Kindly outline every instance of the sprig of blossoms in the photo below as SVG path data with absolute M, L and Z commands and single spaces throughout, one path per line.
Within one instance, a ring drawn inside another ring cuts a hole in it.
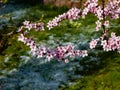
M 47 23 L 47 26 L 49 30 L 53 28 L 54 27 L 59 25 L 59 21 L 60 22 L 64 19 L 66 19 L 66 13 L 65 13 L 61 15 L 60 15 L 57 17 L 56 17 L 52 20 Z
M 98 21 L 97 19 L 96 23 L 97 27 L 96 25 L 96 31 L 99 31 L 101 28 L 102 24 L 99 19 Z
M 27 45 L 28 46 L 29 46 L 32 52 L 35 53 L 37 49 L 37 46 L 34 40 L 32 39 L 34 38 L 28 38 L 23 35 L 25 34 L 20 34 L 20 36 L 18 36 L 18 41 L 20 41 Z
M 107 39 L 102 39 L 104 38 L 98 39 L 100 38 L 92 40 L 90 43 L 90 49 L 92 49 L 96 47 L 99 40 L 101 40 L 100 43 L 101 41 L 101 46 L 102 46 L 104 51 L 113 51 L 117 50 L 120 54 L 120 36 L 116 36 L 116 35 L 113 31 L 111 34 L 111 37 Z
M 39 58 L 46 57 L 48 61 L 49 61 L 54 58 L 58 60 L 65 60 L 65 61 L 66 63 L 68 59 L 67 57 L 71 57 L 74 58 L 75 56 L 79 56 L 83 57 L 88 56 L 87 50 L 76 50 L 74 46 L 73 45 L 59 46 L 52 50 L 50 50 L 50 49 L 46 47 L 42 47 L 38 46 L 37 45 L 33 39 L 32 38 L 28 38 L 26 37 L 22 34 L 21 33 L 19 37 L 18 35 L 18 40 L 22 42 L 28 46 L 30 47 L 31 53 L 33 55 L 38 57 L 36 58 Z
M 99 20 L 97 20 L 96 23 L 96 31 L 99 31 L 100 30 L 102 26 L 102 22 Z M 109 26 L 109 21 L 107 20 L 105 20 L 103 24 L 107 29 Z
M 80 14 L 81 10 L 75 7 L 73 8 L 71 8 L 66 14 L 66 18 L 70 20 L 74 20 L 79 18 L 80 16 Z
M 103 18 L 103 14 L 102 16 L 103 12 L 102 7 L 98 4 L 98 0 L 87 0 L 85 4 L 84 3 L 85 8 L 84 8 L 82 13 L 82 17 L 85 18 L 85 17 L 88 13 L 92 13 L 96 15 L 94 16 L 96 16 L 100 19 L 98 20 L 102 20 Z
M 72 20 L 78 19 L 80 17 L 79 13 L 80 15 L 80 9 L 73 7 L 75 8 L 71 8 L 68 12 L 62 14 L 57 17 L 56 17 L 52 20 L 47 23 L 47 26 L 49 30 L 53 28 L 54 27 L 58 26 L 61 21 L 65 19 Z
M 36 31 L 40 31 L 38 30 L 43 31 L 44 29 L 44 23 L 40 22 L 36 23 L 30 23 L 30 21 L 24 21 L 22 26 L 18 29 L 18 32 L 21 32 L 27 33 L 27 31 L 25 32 L 24 29 L 30 30 L 33 29 Z

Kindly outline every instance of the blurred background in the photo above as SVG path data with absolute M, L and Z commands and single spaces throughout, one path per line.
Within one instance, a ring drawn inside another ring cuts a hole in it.
M 72 44 L 76 46 L 76 48 L 80 50 L 85 49 L 89 51 L 89 56 L 84 58 L 78 57 L 73 59 L 71 58 L 69 63 L 66 64 L 65 62 L 56 60 L 47 61 L 43 58 L 38 58 L 31 56 L 29 52 L 30 50 L 27 46 L 17 40 L 19 33 L 17 32 L 18 28 L 22 25 L 25 20 L 28 20 L 32 22 L 44 22 L 45 24 L 50 20 L 51 20 L 56 16 L 63 13 L 68 11 L 72 7 L 82 8 L 83 2 L 86 0 L 0 0 L 0 90 L 120 90 L 120 55 L 116 52 L 113 51 L 109 52 L 104 52 L 99 45 L 96 49 L 90 50 L 89 47 L 89 43 L 92 39 L 97 38 L 102 35 L 102 31 L 96 33 L 96 27 L 95 23 L 97 19 L 95 16 L 90 14 L 84 19 L 78 18 L 80 19 L 72 21 L 66 20 L 61 22 L 60 26 L 56 27 L 51 30 L 46 29 L 42 32 L 36 32 L 33 30 L 31 30 L 28 36 L 35 37 L 35 41 L 40 45 L 46 46 L 52 49 L 53 48 L 58 46 Z M 110 30 L 116 32 L 120 36 L 120 19 L 116 20 L 110 20 Z

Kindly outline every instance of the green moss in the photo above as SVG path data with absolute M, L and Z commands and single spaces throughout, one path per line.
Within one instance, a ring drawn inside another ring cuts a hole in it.
M 104 67 L 92 74 L 83 76 L 82 78 L 78 79 L 74 82 L 75 83 L 71 85 L 66 87 L 67 88 L 62 88 L 59 90 L 119 90 L 120 88 L 119 83 L 120 85 L 120 55 L 118 54 L 114 54 L 116 55 L 111 55 L 110 57 L 106 56 L 101 58 L 103 62 L 102 65 L 103 63 Z M 105 53 L 105 55 L 110 55 L 110 53 L 108 54 Z

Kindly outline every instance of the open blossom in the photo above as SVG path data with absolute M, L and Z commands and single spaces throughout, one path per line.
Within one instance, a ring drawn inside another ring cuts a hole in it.
M 95 39 L 91 41 L 89 45 L 90 46 L 90 50 L 91 49 L 95 48 L 99 40 L 100 39 Z
M 107 27 L 109 27 L 109 21 L 108 20 L 104 22 L 104 25 Z
M 30 21 L 25 20 L 23 23 L 24 27 L 25 26 L 29 25 Z
M 25 38 L 23 34 L 20 34 L 20 36 L 18 36 L 18 41 L 20 41 L 24 43 L 25 44 L 27 39 L 26 36 Z
M 83 57 L 88 56 L 88 54 L 87 50 L 82 50 L 80 53 L 81 56 Z
M 102 44 L 104 51 L 107 45 L 107 41 L 106 40 L 102 40 L 104 41 L 101 41 L 101 46 Z
M 69 60 L 67 59 L 65 59 L 65 63 L 69 63 Z
M 115 38 L 116 37 L 116 33 L 112 32 L 111 35 L 112 38 Z
M 20 27 L 19 27 L 17 32 L 21 32 L 22 31 L 24 27 L 22 26 Z
M 101 29 L 101 25 L 102 25 L 100 21 L 98 19 L 96 22 L 97 27 L 96 25 L 96 31 L 99 31 Z

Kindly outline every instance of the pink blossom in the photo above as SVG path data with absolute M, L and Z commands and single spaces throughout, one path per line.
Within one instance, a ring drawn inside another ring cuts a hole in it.
M 23 23 L 24 27 L 25 26 L 29 25 L 30 21 L 25 20 Z
M 25 45 L 27 38 L 25 38 L 23 34 L 20 34 L 20 36 L 18 36 L 18 41 L 20 41 L 24 43 Z
M 88 54 L 87 50 L 82 50 L 80 53 L 81 56 L 83 57 L 88 56 Z
M 116 36 L 115 33 L 114 34 L 112 31 L 111 36 L 108 40 L 103 40 L 102 39 L 101 44 L 103 47 L 104 51 L 108 51 L 117 50 L 119 53 L 120 47 L 120 36 Z
M 44 29 L 44 23 L 40 22 L 36 23 L 30 23 L 30 21 L 24 21 L 23 23 L 23 27 L 22 25 L 19 29 L 18 27 L 18 32 L 22 32 L 24 28 L 25 29 L 29 30 L 34 29 L 36 31 L 40 30 L 43 31 Z M 25 32 L 25 31 L 24 30 L 24 32 Z
M 108 20 L 104 22 L 104 24 L 107 28 L 109 25 L 109 21 Z
M 69 60 L 67 59 L 65 59 L 65 63 L 69 63 Z
M 102 24 L 101 23 L 98 19 L 96 23 L 97 24 L 96 29 L 96 31 L 99 31 L 101 27 Z
M 68 56 L 72 57 L 79 56 L 84 57 L 88 55 L 86 50 L 75 50 L 75 47 L 73 45 L 61 46 L 58 47 L 53 50 L 48 49 L 50 48 L 42 47 L 38 46 L 40 47 L 38 47 L 35 42 L 32 38 L 26 38 L 22 33 L 18 38 L 18 40 L 22 42 L 28 46 L 29 46 L 31 50 L 31 54 L 35 55 L 35 57 L 36 55 L 38 59 L 39 58 L 46 57 L 48 60 L 49 61 L 54 58 L 59 59 L 57 60 L 61 60 L 65 59 L 66 64 L 68 62 L 66 56 L 70 55 Z
M 90 44 L 90 49 L 91 49 L 95 48 L 99 40 L 100 39 L 95 39 L 91 41 Z
M 75 8 L 71 8 L 68 12 L 62 14 L 57 17 L 56 17 L 52 20 L 47 23 L 47 26 L 49 30 L 53 28 L 54 27 L 58 26 L 61 21 L 65 19 L 72 20 L 78 19 L 79 18 L 80 10 L 81 9 L 78 9 L 74 7 Z

